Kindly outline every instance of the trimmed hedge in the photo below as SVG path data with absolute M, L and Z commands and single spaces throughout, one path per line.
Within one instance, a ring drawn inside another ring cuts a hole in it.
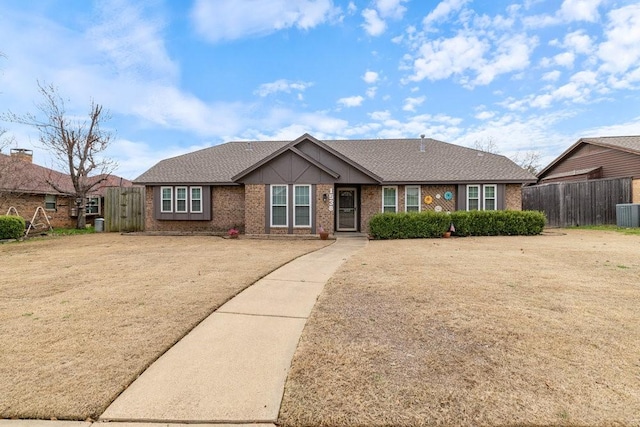
M 530 235 L 536 235 L 541 233 L 546 221 L 544 213 L 536 211 L 510 211 L 456 211 L 451 213 L 427 211 L 418 213 L 383 213 L 374 215 L 369 222 L 370 235 L 376 239 L 434 238 L 442 236 L 453 225 L 455 229 L 454 235 L 459 236 Z
M 0 215 L 0 239 L 18 239 L 24 236 L 25 229 L 26 224 L 23 218 L 18 216 L 14 216 Z

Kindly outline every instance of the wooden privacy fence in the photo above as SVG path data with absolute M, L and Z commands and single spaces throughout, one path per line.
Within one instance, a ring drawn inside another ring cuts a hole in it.
M 123 232 L 144 231 L 144 224 L 145 190 L 143 187 L 113 187 L 106 190 L 104 208 L 105 232 Z
M 522 188 L 523 209 L 543 211 L 547 218 L 547 226 L 556 227 L 566 227 L 582 225 L 593 225 L 616 224 L 616 204 L 632 202 L 632 178 L 616 178 L 573 182 L 553 183 L 526 187 Z

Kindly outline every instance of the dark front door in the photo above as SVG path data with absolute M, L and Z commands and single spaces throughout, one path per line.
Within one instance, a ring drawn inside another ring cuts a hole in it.
M 357 231 L 357 188 L 337 188 L 338 195 L 337 202 L 337 231 Z

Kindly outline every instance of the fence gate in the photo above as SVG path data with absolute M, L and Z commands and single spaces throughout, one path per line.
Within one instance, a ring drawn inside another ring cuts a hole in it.
M 105 232 L 123 232 L 144 231 L 145 188 L 141 187 L 115 187 L 108 188 L 105 197 L 105 207 L 104 211 L 105 227 Z
M 580 225 L 593 225 L 616 224 L 616 204 L 632 202 L 632 178 L 617 178 L 615 179 L 604 179 L 575 182 L 560 182 L 526 187 L 522 188 L 523 209 L 543 211 L 547 218 L 547 226 L 556 227 L 568 227 Z

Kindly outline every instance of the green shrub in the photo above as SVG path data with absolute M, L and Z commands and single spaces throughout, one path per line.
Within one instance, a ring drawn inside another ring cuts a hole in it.
M 440 237 L 453 225 L 455 229 L 454 234 L 458 236 L 530 235 L 541 234 L 546 221 L 543 213 L 535 211 L 458 211 L 449 213 L 427 211 L 418 213 L 387 213 L 377 214 L 372 217 L 369 224 L 370 233 L 375 239 L 429 238 Z
M 0 215 L 0 239 L 16 239 L 20 238 L 24 235 L 25 229 L 25 221 L 22 217 L 16 216 Z

